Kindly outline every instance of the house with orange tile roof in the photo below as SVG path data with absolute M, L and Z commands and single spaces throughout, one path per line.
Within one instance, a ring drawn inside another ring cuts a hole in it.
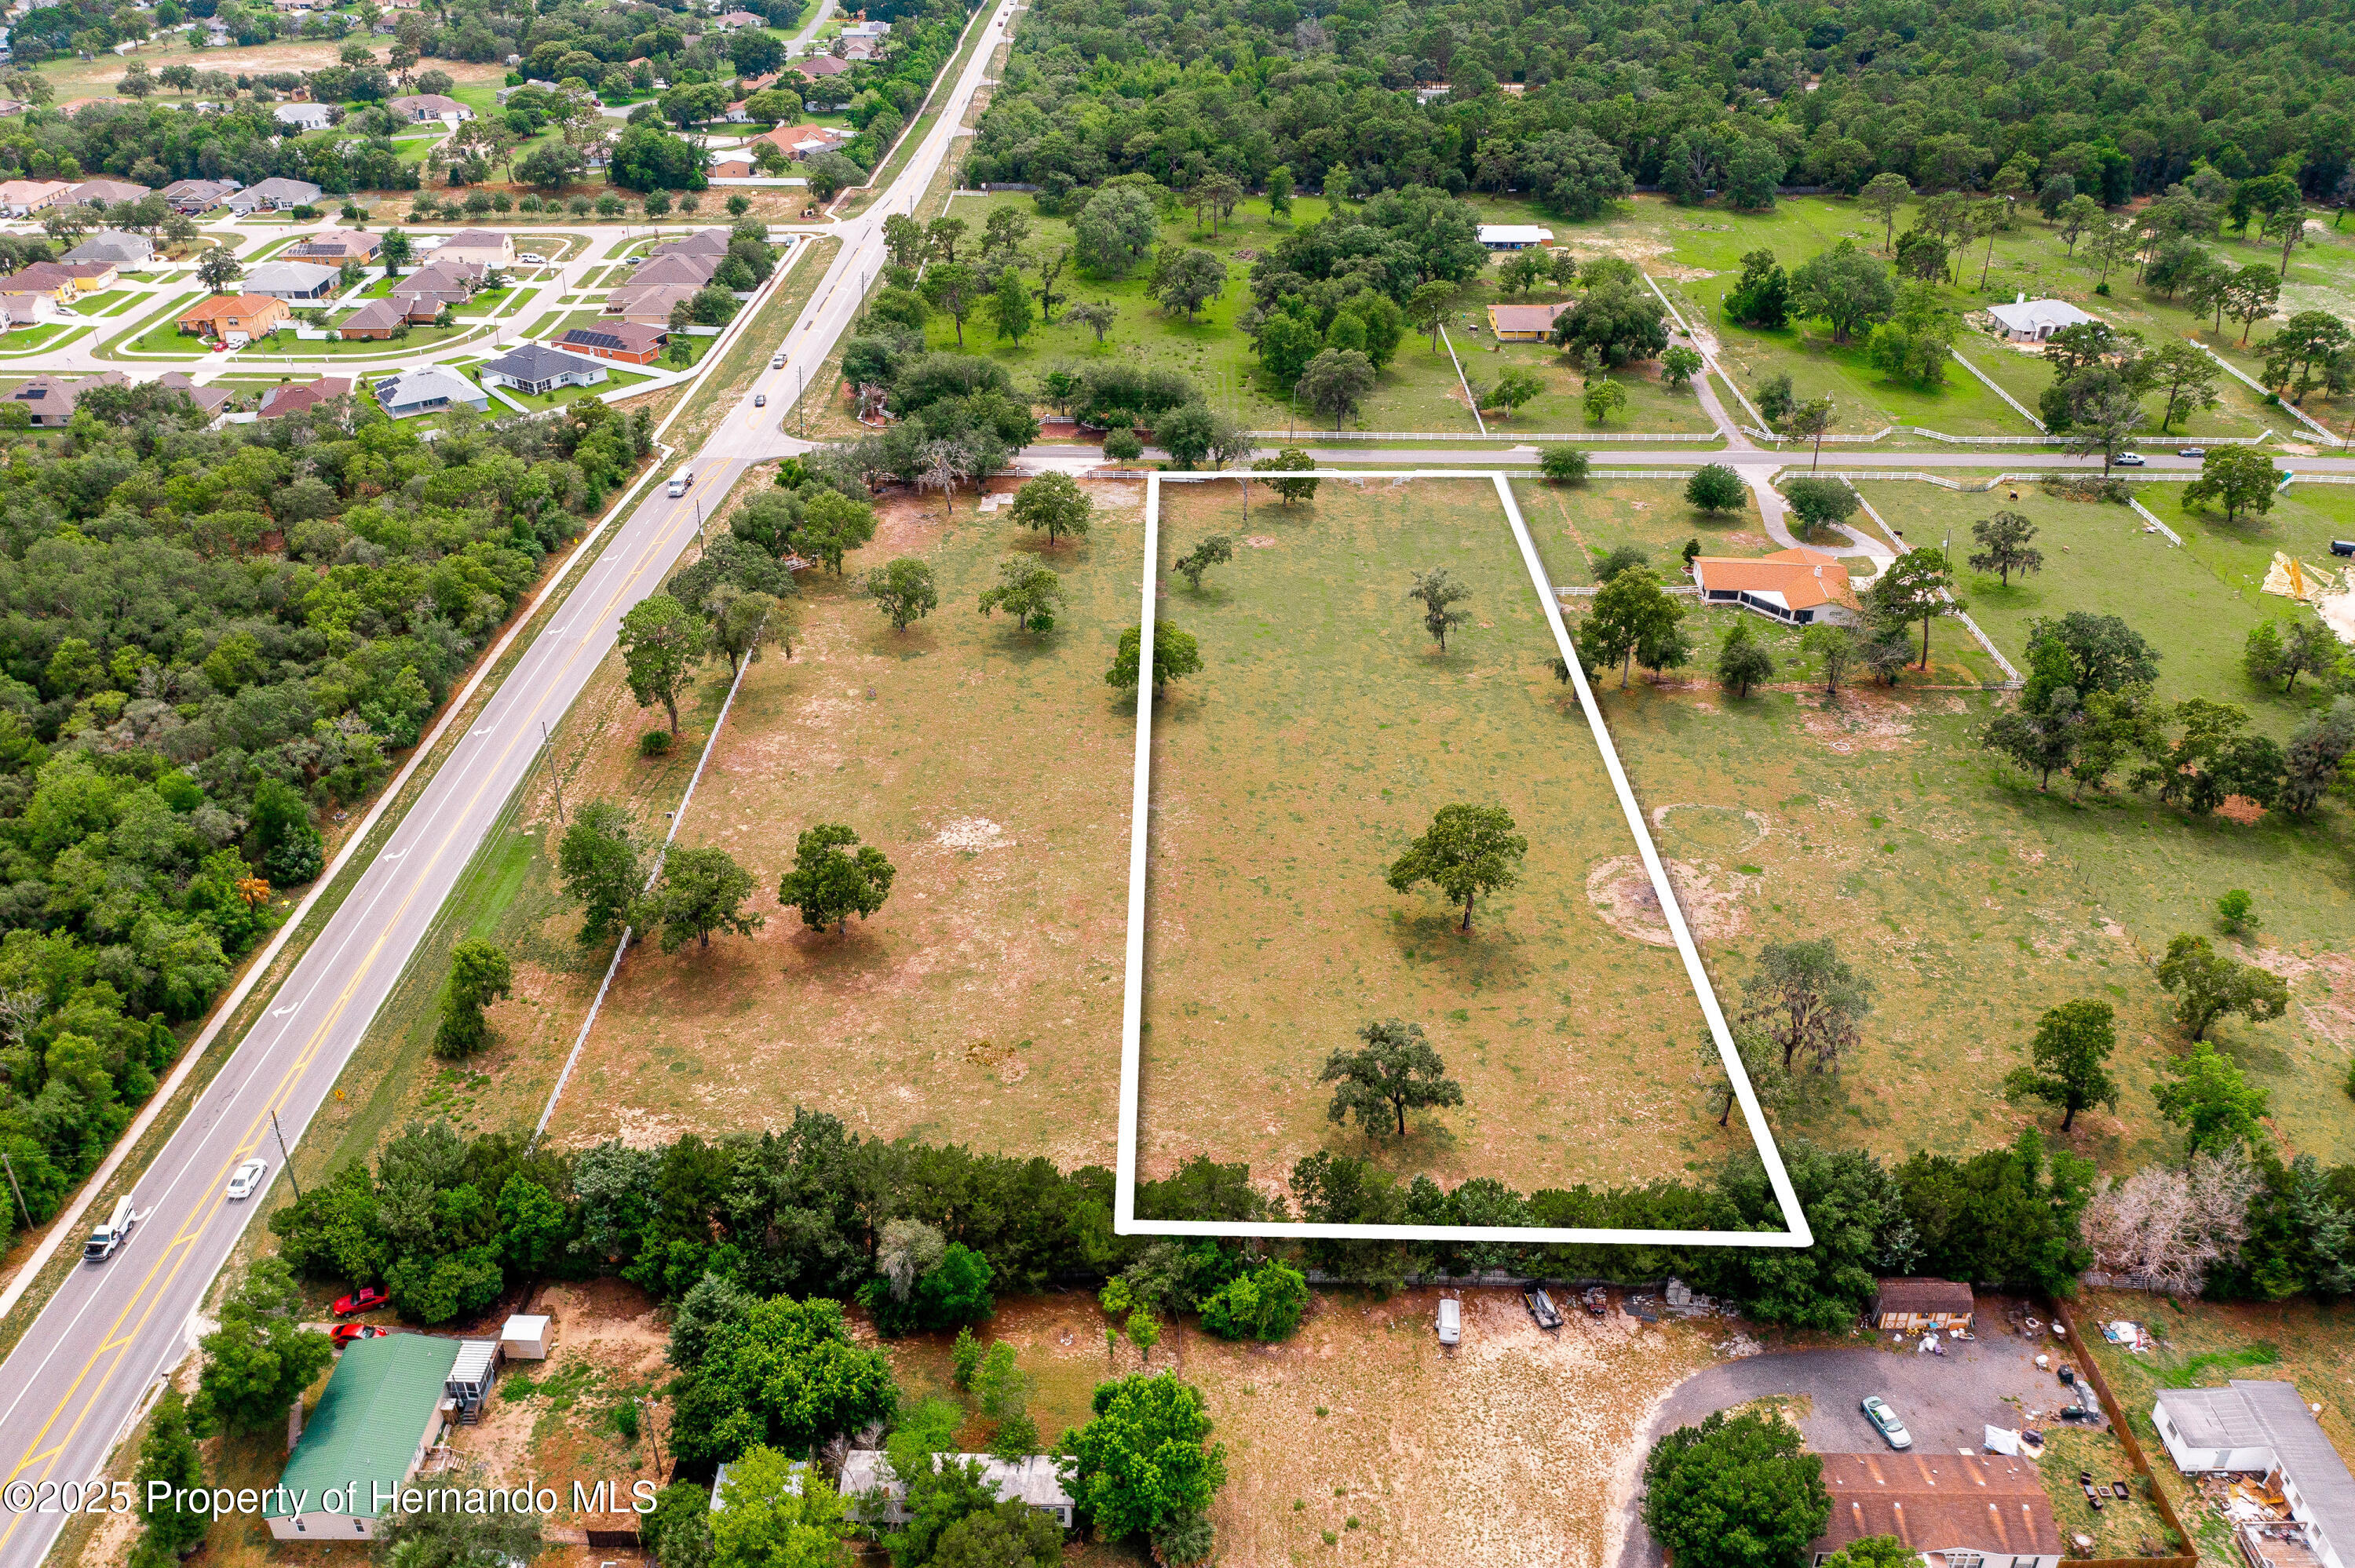
M 231 341 L 240 335 L 250 339 L 274 331 L 292 317 L 286 302 L 265 295 L 242 293 L 234 295 L 214 295 L 178 317 L 179 331 Z
M 1859 617 L 1859 606 L 1846 567 L 1830 553 L 1805 546 L 1796 546 L 1761 556 L 1744 557 L 1698 556 L 1691 565 L 1703 603 L 1739 605 L 1790 625 L 1853 623 Z

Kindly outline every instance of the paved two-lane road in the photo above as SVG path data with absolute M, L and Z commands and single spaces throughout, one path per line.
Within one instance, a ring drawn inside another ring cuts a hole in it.
M 764 369 L 689 461 L 695 482 L 677 499 L 657 484 L 571 589 L 307 951 L 134 1189 L 144 1221 L 110 1262 L 78 1266 L 0 1370 L 0 1568 L 31 1568 L 44 1558 L 66 1520 L 62 1512 L 13 1508 L 31 1489 L 95 1478 L 156 1377 L 187 1350 L 192 1318 L 258 1202 L 229 1203 L 222 1193 L 229 1171 L 253 1154 L 281 1164 L 271 1116 L 298 1140 L 468 862 L 536 758 L 545 723 L 552 730 L 613 644 L 620 617 L 663 581 L 698 526 L 751 462 L 801 447 L 776 429 L 801 379 L 815 375 L 858 309 L 860 281 L 880 270 L 882 215 L 911 210 L 941 165 L 1016 5 L 1004 0 L 981 25 L 987 33 L 899 179 L 868 215 L 837 227 L 844 247 L 781 344 L 762 345 L 785 361 Z

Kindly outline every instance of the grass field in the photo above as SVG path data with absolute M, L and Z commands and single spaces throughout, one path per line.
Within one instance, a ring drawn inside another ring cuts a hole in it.
M 942 603 L 931 617 L 896 632 L 849 580 L 807 575 L 794 610 L 793 658 L 773 655 L 749 673 L 680 840 L 725 846 L 753 874 L 763 931 L 666 955 L 644 948 L 626 961 L 551 1131 L 565 1143 L 729 1128 L 757 1129 L 790 1119 L 796 1103 L 839 1116 L 861 1131 L 923 1136 L 1079 1163 L 1111 1160 L 1116 1075 L 1132 725 L 1103 674 L 1131 605 L 1143 529 L 1136 486 L 1097 487 L 1098 520 L 1087 541 L 1045 551 L 999 514 L 977 518 L 965 503 L 944 529 L 938 504 L 890 503 L 878 539 L 851 561 L 851 571 L 903 555 L 932 564 Z M 774 897 L 800 831 L 821 821 L 848 824 L 899 868 L 889 904 L 844 935 L 810 931 Z M 975 597 L 1007 556 L 1045 558 L 1062 577 L 1069 601 L 1052 634 L 1029 634 L 975 613 Z M 611 709 L 592 778 L 626 779 L 637 726 Z M 524 989 L 583 1008 L 594 977 L 532 977 Z M 575 918 L 566 913 L 544 924 L 552 943 Z
M 2326 691 L 2306 681 L 2291 695 L 2248 679 L 2242 665 L 2245 639 L 2258 623 L 2312 614 L 2259 588 L 2274 550 L 2294 550 L 2311 562 L 2328 563 L 2327 542 L 2334 527 L 2343 535 L 2355 507 L 2355 487 L 2315 485 L 2286 494 L 2267 516 L 2226 525 L 2218 511 L 2183 508 L 2181 483 L 2141 485 L 2138 498 L 2187 541 L 2177 549 L 2125 507 L 2054 500 L 2034 486 L 2020 486 L 2017 502 L 2001 493 L 1960 494 L 1921 483 L 1865 482 L 1857 487 L 1868 502 L 1913 543 L 1936 547 L 1950 535 L 1959 582 L 1974 617 L 2015 663 L 2024 667 L 2031 622 L 2075 610 L 2118 615 L 2147 638 L 2163 655 L 2157 694 L 2164 702 L 2199 696 L 2242 705 L 2262 730 L 2284 740 L 2309 711 L 2328 702 Z M 2042 569 L 2003 585 L 1995 575 L 1969 569 L 1972 524 L 2000 509 L 2025 514 L 2037 525 Z M 1968 657 L 1977 656 L 1958 627 L 1942 634 Z
M 1366 1137 L 1331 1125 L 1317 1070 L 1369 1019 L 1419 1022 L 1465 1091 L 1463 1110 L 1414 1118 L 1385 1160 L 1444 1182 L 1493 1175 L 1522 1188 L 1648 1179 L 1748 1137 L 1718 1129 L 1688 1082 L 1703 1024 L 1673 949 L 1614 932 L 1593 895 L 1644 878 L 1585 723 L 1551 673 L 1555 645 L 1491 484 L 1435 481 L 1396 486 L 1327 486 L 1308 507 L 1259 506 L 1246 526 L 1233 486 L 1171 486 L 1163 491 L 1164 612 L 1200 640 L 1205 672 L 1177 683 L 1156 710 L 1140 1161 L 1155 1176 L 1200 1150 L 1273 1176 L 1322 1146 L 1361 1150 Z M 1468 936 L 1439 895 L 1389 891 L 1382 873 L 1444 804 L 1502 805 L 1529 842 L 1518 886 L 1482 901 Z M 1404 594 L 1414 571 L 1444 565 L 1470 588 L 1469 620 L 1439 653 Z M 1167 563 L 1213 531 L 1242 539 L 1237 560 L 1189 591 Z M 1720 865 L 1700 870 L 1721 890 L 1742 876 Z
M 2076 1315 L 2084 1325 L 2120 1318 L 2142 1322 L 2158 1341 L 2154 1351 L 2139 1354 L 2105 1340 L 2089 1340 L 2087 1344 L 2149 1456 L 2160 1485 L 2193 1536 L 2203 1563 L 2224 1568 L 2242 1563 L 2222 1514 L 2168 1459 L 2151 1417 L 2159 1389 L 2220 1386 L 2232 1379 L 2287 1381 L 2295 1384 L 2309 1404 L 2320 1406 L 2318 1419 L 2339 1453 L 2355 1452 L 2355 1317 L 2343 1302 L 2331 1307 L 2303 1300 L 2271 1304 L 2222 1304 L 2111 1290 L 2090 1291 Z

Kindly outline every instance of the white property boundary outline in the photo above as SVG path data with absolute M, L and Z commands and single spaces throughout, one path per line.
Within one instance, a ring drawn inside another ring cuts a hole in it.
M 1285 475 L 1364 483 L 1370 480 L 1466 479 L 1492 481 L 1653 886 L 1778 1203 L 1791 1228 L 1777 1233 L 1559 1227 L 1513 1227 L 1358 1224 L 1141 1220 L 1135 1215 L 1146 902 L 1153 706 L 1150 679 L 1140 680 L 1134 787 L 1114 1217 L 1116 1234 L 1299 1237 L 1373 1241 L 1500 1242 L 1531 1244 L 1616 1244 L 1805 1248 L 1814 1240 L 1642 813 L 1569 637 L 1559 605 L 1505 473 L 1491 470 L 1311 470 Z M 1139 672 L 1151 672 L 1156 625 L 1160 484 L 1250 479 L 1233 472 L 1154 473 L 1147 474 Z

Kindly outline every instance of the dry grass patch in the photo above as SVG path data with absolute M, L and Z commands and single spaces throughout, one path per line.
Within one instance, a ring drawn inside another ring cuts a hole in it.
M 856 1129 L 1049 1155 L 1066 1166 L 1111 1159 L 1121 990 L 1131 719 L 1102 675 L 1127 621 L 1142 534 L 1141 494 L 1127 485 L 1097 487 L 1097 525 L 1086 541 L 1047 549 L 999 514 L 958 513 L 945 527 L 937 503 L 887 502 L 879 534 L 843 578 L 805 576 L 789 661 L 773 655 L 750 672 L 681 833 L 681 842 L 724 846 L 753 874 L 763 931 L 666 955 L 644 948 L 626 959 L 553 1129 L 562 1141 L 764 1128 L 789 1120 L 796 1104 L 837 1115 Z M 824 821 L 847 823 L 890 858 L 899 873 L 885 909 L 843 934 L 809 930 L 774 897 L 801 830 Z M 975 598 L 1008 555 L 1044 558 L 1062 576 L 1069 600 L 1052 633 L 1030 634 L 975 612 Z M 942 603 L 931 616 L 899 632 L 856 590 L 856 571 L 905 555 L 932 564 Z

